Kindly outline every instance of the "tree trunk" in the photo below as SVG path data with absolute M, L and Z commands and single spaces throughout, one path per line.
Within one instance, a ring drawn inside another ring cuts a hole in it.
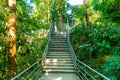
M 16 63 L 17 65 L 16 56 L 16 28 L 15 30 L 16 22 L 16 0 L 8 0 L 9 11 L 8 22 L 7 33 L 8 47 L 8 67 L 9 71 L 8 69 L 9 73 L 8 71 L 8 77 L 9 79 L 15 76 L 16 74 Z
M 86 0 L 83 0 L 83 4 L 85 9 L 85 14 L 86 26 L 89 27 L 89 19 L 87 11 L 86 2 Z

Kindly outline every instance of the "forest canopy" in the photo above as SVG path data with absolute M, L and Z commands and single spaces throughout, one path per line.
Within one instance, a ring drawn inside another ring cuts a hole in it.
M 4 79 L 13 77 L 13 75 L 8 75 L 12 73 L 12 69 L 16 74 L 15 75 L 19 73 L 31 65 L 42 57 L 45 46 L 47 44 L 49 27 L 50 27 L 50 22 L 53 21 L 66 23 L 69 22 L 70 28 L 70 36 L 71 42 L 75 51 L 77 58 L 108 77 L 112 80 L 119 80 L 120 78 L 120 24 L 120 1 L 118 0 L 83 0 L 83 4 L 76 5 L 72 5 L 66 0 L 11 0 L 12 1 L 16 1 L 12 8 L 9 4 L 9 0 L 0 0 L 0 79 Z M 14 47 L 16 48 L 15 53 L 14 60 L 9 58 L 10 50 L 11 46 L 8 46 L 14 43 Z M 15 34 L 15 37 L 10 38 L 9 31 L 10 31 L 9 27 L 14 27 L 13 33 Z M 13 18 L 13 26 L 9 25 L 10 21 L 10 18 Z M 12 63 L 12 65 L 14 64 L 15 69 L 9 68 Z M 10 17 L 10 15 L 14 15 L 15 16 Z

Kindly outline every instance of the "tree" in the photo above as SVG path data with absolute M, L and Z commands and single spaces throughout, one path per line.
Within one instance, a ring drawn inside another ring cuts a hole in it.
M 83 0 L 83 3 L 85 11 L 85 16 L 86 22 L 86 26 L 89 27 L 89 19 L 87 11 L 86 2 L 86 0 Z
M 64 22 L 66 21 L 66 9 L 65 4 L 66 6 L 66 0 L 53 0 L 51 3 L 50 13 L 51 15 L 51 19 L 55 21 Z
M 107 21 L 107 22 L 110 21 L 117 23 L 120 23 L 120 19 L 119 21 L 120 17 L 120 14 L 119 16 L 120 12 L 120 1 L 118 0 L 94 0 L 92 1 L 93 9 L 100 12 L 103 19 Z
M 16 22 L 16 0 L 8 0 L 9 12 L 8 20 L 7 33 L 8 47 L 8 67 L 9 69 L 8 78 L 10 78 L 16 75 L 16 63 L 17 65 L 16 56 L 16 28 L 15 30 Z

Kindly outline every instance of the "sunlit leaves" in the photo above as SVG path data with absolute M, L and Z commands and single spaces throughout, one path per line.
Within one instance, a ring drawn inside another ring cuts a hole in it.
M 119 77 L 120 65 L 120 56 L 109 56 L 109 57 L 105 59 L 105 64 L 103 65 L 103 69 L 105 74 L 108 73 L 110 74 L 106 74 L 113 80 L 117 80 L 117 77 Z
M 93 0 L 93 4 L 92 4 L 94 9 L 100 11 L 103 17 L 108 20 L 108 19 L 114 22 L 118 22 L 116 23 L 120 22 L 119 20 L 120 16 L 120 7 L 119 9 L 120 5 L 120 1 L 118 0 Z

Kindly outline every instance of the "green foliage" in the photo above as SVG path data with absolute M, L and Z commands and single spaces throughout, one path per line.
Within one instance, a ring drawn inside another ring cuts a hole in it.
M 66 0 L 52 0 L 51 2 L 50 15 L 51 20 L 55 21 L 59 21 L 60 15 L 62 15 L 62 21 L 65 22 L 67 21 L 66 17 L 67 19 L 66 14 L 67 16 L 66 11 L 66 7 L 65 9 L 66 4 Z
M 93 4 L 92 4 L 94 9 L 100 11 L 102 15 L 103 18 L 107 20 L 111 20 L 111 21 L 119 23 L 120 22 L 119 17 L 120 19 L 120 7 L 119 9 L 120 5 L 120 1 L 118 0 L 96 0 L 98 1 L 94 0 L 93 0 Z
M 18 0 L 17 2 L 16 9 L 17 7 L 16 12 L 17 17 L 16 22 L 16 32 L 17 42 L 16 40 L 17 46 L 17 51 L 16 55 L 17 59 L 17 70 L 18 74 L 20 72 L 29 66 L 42 57 L 43 52 L 46 44 L 47 42 L 47 34 L 49 26 L 49 22 L 48 18 L 46 21 L 46 16 L 44 15 L 43 17 L 43 14 L 47 14 L 49 15 L 51 13 L 45 13 L 48 12 L 48 9 L 44 9 L 47 7 L 45 6 L 45 7 L 42 5 L 38 6 L 34 5 L 37 0 L 35 1 L 29 0 L 31 1 L 22 0 Z M 4 80 L 4 79 L 7 74 L 6 74 L 8 70 L 7 49 L 6 51 L 7 46 L 6 33 L 7 29 L 6 28 L 7 24 L 8 12 L 8 0 L 0 0 L 0 5 L 1 3 L 0 10 L 0 54 L 0 79 Z M 42 10 L 42 11 L 37 10 L 38 8 Z M 48 1 L 48 3 L 47 5 L 50 3 Z M 43 7 L 43 9 L 40 8 Z M 44 0 L 47 1 L 49 0 Z M 39 1 L 38 3 L 40 3 Z M 39 16 L 40 15 L 42 16 Z
M 117 67 L 119 70 L 120 53 L 120 27 L 116 26 L 115 28 L 114 26 L 108 27 L 92 27 L 91 29 L 89 28 L 82 27 L 79 25 L 71 29 L 71 40 L 75 51 L 77 56 L 80 60 L 84 61 L 89 64 L 91 65 L 98 70 L 103 73 L 107 75 L 107 74 L 111 74 L 107 77 L 110 77 L 112 79 L 111 75 L 113 75 L 113 77 L 118 78 L 119 78 L 119 71 L 118 72 Z M 110 57 L 106 59 L 106 58 L 103 57 L 107 55 L 111 55 Z M 112 71 L 114 67 L 114 76 L 112 72 Z M 112 62 L 114 63 L 111 63 L 114 59 L 116 60 L 114 61 Z M 101 71 L 101 68 L 103 66 L 105 67 L 103 67 Z M 107 69 L 108 69 L 108 71 L 104 71 Z M 93 64 L 97 63 L 96 64 L 96 65 Z M 109 66 L 110 64 L 111 66 L 111 67 Z M 115 57 L 113 56 L 116 55 Z M 114 78 L 113 80 L 115 80 Z M 111 59 L 111 62 L 110 61 Z M 114 65 L 111 65 L 112 64 Z
M 73 6 L 72 10 L 73 12 L 74 18 L 80 18 L 78 19 L 83 21 L 85 13 L 85 11 L 83 5 L 78 5 L 80 6 Z
M 105 62 L 102 68 L 103 68 L 104 74 L 105 74 L 111 78 L 113 80 L 118 80 L 120 78 L 119 74 L 120 76 L 120 56 L 108 56 L 105 60 Z M 107 74 L 108 73 L 110 74 Z

